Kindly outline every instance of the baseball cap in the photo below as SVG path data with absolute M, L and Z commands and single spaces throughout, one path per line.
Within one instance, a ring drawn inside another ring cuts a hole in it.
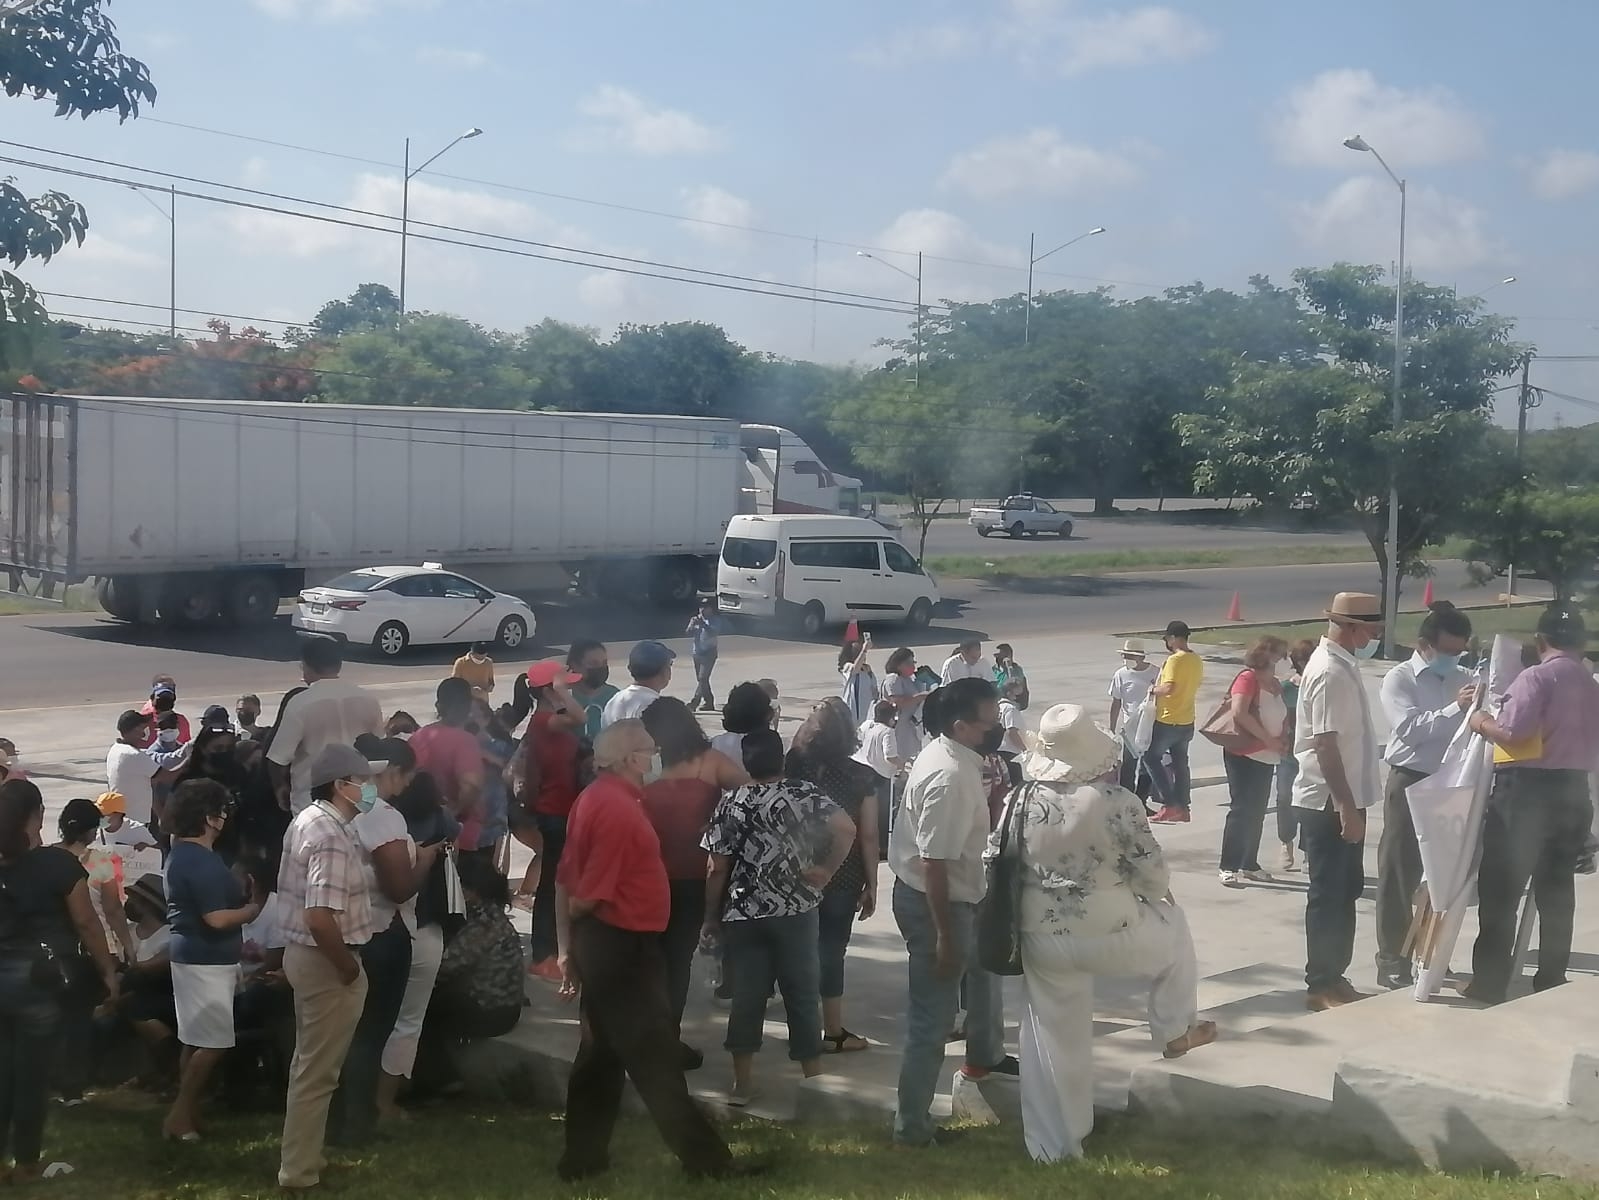
M 356 777 L 369 777 L 377 774 L 387 766 L 386 762 L 369 760 L 351 745 L 337 743 L 326 746 L 312 762 L 310 770 L 310 787 L 317 787 L 340 779 Z
M 1174 620 L 1169 623 L 1164 632 L 1164 636 L 1171 637 L 1188 638 L 1191 634 L 1190 627 L 1184 622 L 1180 620 Z
M 675 653 L 661 642 L 653 640 L 637 642 L 629 653 L 628 670 L 635 677 L 648 677 L 658 674 L 675 660 Z
M 151 693 L 152 698 L 163 695 L 176 696 L 176 690 L 174 685 L 165 682 L 161 682 L 152 686 Z
M 581 682 L 582 676 L 569 670 L 564 662 L 558 659 L 549 659 L 533 663 L 527 670 L 526 675 L 529 685 L 535 688 L 549 687 L 559 677 L 569 684 Z
M 201 722 L 202 729 L 232 731 L 233 726 L 231 717 L 226 708 L 220 705 L 211 705 L 205 709 Z
M 126 805 L 125 798 L 120 792 L 108 791 L 97 797 L 95 803 L 102 815 L 126 814 Z

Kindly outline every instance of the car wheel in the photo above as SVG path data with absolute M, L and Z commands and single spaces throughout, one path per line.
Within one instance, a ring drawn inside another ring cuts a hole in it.
M 978 535 L 981 537 L 986 538 L 990 536 L 992 531 L 990 527 L 980 525 L 976 527 Z
M 1062 524 L 1057 532 L 1059 538 L 1063 540 L 1068 539 L 1072 536 L 1073 528 L 1072 523 L 1068 521 Z
M 801 611 L 799 622 L 799 630 L 805 637 L 814 638 L 820 635 L 825 625 L 826 616 L 824 606 L 818 601 L 810 601 Z
M 251 574 L 234 581 L 229 588 L 225 603 L 225 615 L 231 623 L 241 628 L 259 628 L 268 625 L 275 619 L 278 608 L 278 589 L 267 575 Z
M 391 621 L 384 624 L 377 630 L 372 643 L 375 651 L 382 657 L 392 659 L 398 657 L 409 645 L 409 635 L 404 625 L 398 622 Z
M 1008 528 L 1008 535 L 1013 539 L 1019 539 L 1025 535 L 1025 528 L 1022 522 L 1018 521 Z
M 514 650 L 521 646 L 527 636 L 527 628 L 525 622 L 519 617 L 509 617 L 502 621 L 496 636 L 496 643 L 502 648 L 508 650 Z
M 907 616 L 907 625 L 914 629 L 925 629 L 930 625 L 932 617 L 932 604 L 925 598 L 918 598 L 909 609 Z

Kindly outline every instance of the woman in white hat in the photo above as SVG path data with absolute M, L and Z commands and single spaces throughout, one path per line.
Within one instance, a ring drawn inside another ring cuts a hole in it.
M 1021 1086 L 1025 1142 L 1034 1160 L 1053 1161 L 1082 1155 L 1082 1143 L 1093 1127 L 1094 976 L 1135 976 L 1153 979 L 1148 1018 L 1154 1042 L 1166 1058 L 1174 1058 L 1216 1039 L 1215 1023 L 1197 1020 L 1197 964 L 1186 919 L 1169 894 L 1169 872 L 1139 800 L 1116 782 L 1122 746 L 1078 705 L 1060 704 L 1045 712 L 1031 750 L 1019 759 L 1025 782 L 1018 822 L 1022 885 L 1019 914 L 1026 1009 L 1021 1022 Z

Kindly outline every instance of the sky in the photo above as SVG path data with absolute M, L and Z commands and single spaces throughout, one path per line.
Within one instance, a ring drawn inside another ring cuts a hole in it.
M 1398 191 L 1373 157 L 1341 146 L 1358 132 L 1410 183 L 1408 258 L 1414 275 L 1484 298 L 1545 356 L 1599 354 L 1598 104 L 1588 58 L 1599 35 L 1599 5 L 1526 0 L 1515 11 L 1479 0 L 1354 0 L 1312 6 L 1269 0 L 870 0 L 676 0 L 123 0 L 110 6 L 128 52 L 148 62 L 159 99 L 135 121 L 58 119 L 49 104 L 0 97 L 0 157 L 108 175 L 110 182 L 0 161 L 29 193 L 60 186 L 89 208 L 89 240 L 26 274 L 58 314 L 165 324 L 169 290 L 168 197 L 126 183 L 179 187 L 176 257 L 179 326 L 222 313 L 275 332 L 371 280 L 398 288 L 402 160 L 408 136 L 415 167 L 468 128 L 481 127 L 410 182 L 410 218 L 471 232 L 411 229 L 406 303 L 513 331 L 549 316 L 611 333 L 621 323 L 712 320 L 750 350 L 829 361 L 880 362 L 876 340 L 905 331 L 919 257 L 925 301 L 984 299 L 1025 289 L 1030 236 L 1039 255 L 1103 225 L 1036 265 L 1037 289 L 1108 287 L 1127 299 L 1189 282 L 1241 289 L 1258 272 L 1285 283 L 1292 268 L 1346 260 L 1391 265 L 1397 251 Z M 1538 361 L 1532 382 L 1599 402 L 1599 365 Z M 1551 398 L 1531 415 L 1533 428 L 1599 419 L 1598 410 Z

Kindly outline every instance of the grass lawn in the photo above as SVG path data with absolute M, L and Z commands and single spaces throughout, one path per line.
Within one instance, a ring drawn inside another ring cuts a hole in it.
M 8 593 L 0 594 L 0 615 L 15 615 L 45 612 L 76 611 L 100 611 L 100 607 L 95 597 L 93 585 L 79 584 L 61 589 L 59 600 L 38 600 Z
M 886 1144 L 886 1127 L 777 1126 L 748 1122 L 725 1130 L 736 1152 L 772 1155 L 776 1165 L 768 1177 L 720 1185 L 689 1182 L 680 1172 L 645 1118 L 624 1116 L 613 1151 L 613 1173 L 574 1189 L 559 1183 L 553 1174 L 563 1131 L 558 1117 L 526 1110 L 440 1110 L 420 1112 L 393 1140 L 327 1176 L 327 1194 L 351 1200 L 404 1200 L 579 1196 L 699 1200 L 716 1195 L 799 1200 L 1077 1196 L 1106 1200 L 1571 1200 L 1594 1195 L 1591 1186 L 1541 1180 L 1508 1180 L 1480 1175 L 1446 1175 L 1315 1153 L 1240 1127 L 1236 1140 L 1156 1134 L 1129 1120 L 1108 1121 L 1090 1143 L 1086 1161 L 1046 1167 L 1029 1162 L 1016 1129 L 974 1130 L 957 1147 L 921 1152 L 893 1151 Z M 279 1194 L 275 1184 L 280 1118 L 221 1116 L 204 1142 L 189 1146 L 163 1144 L 156 1136 L 161 1112 L 147 1101 L 114 1095 L 73 1111 L 52 1110 L 45 1148 L 77 1166 L 74 1176 L 36 1185 L 31 1191 L 62 1200 L 231 1200 Z
M 1518 604 L 1512 607 L 1498 606 L 1464 609 L 1472 622 L 1474 633 L 1487 644 L 1495 634 L 1504 633 L 1530 641 L 1539 616 L 1547 605 L 1541 602 Z M 1193 642 L 1205 644 L 1230 644 L 1247 645 L 1267 633 L 1282 637 L 1292 642 L 1304 638 L 1318 640 L 1326 630 L 1326 621 L 1312 621 L 1292 624 L 1217 626 L 1194 630 Z M 1396 633 L 1400 644 L 1413 645 L 1424 613 L 1414 612 L 1401 615 Z

